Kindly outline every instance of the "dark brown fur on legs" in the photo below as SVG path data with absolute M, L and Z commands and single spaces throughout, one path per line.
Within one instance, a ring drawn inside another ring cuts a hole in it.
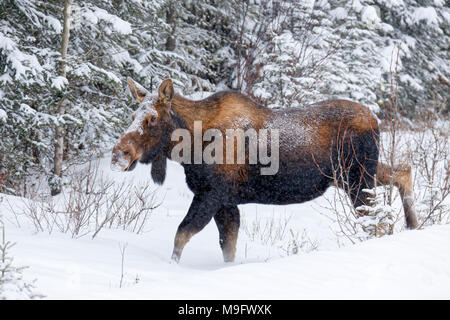
M 223 206 L 219 211 L 214 217 L 217 226 L 219 231 L 219 242 L 222 249 L 224 261 L 227 262 L 233 262 L 235 258 L 237 240 L 240 223 L 240 217 L 239 210 L 237 206 Z
M 208 192 L 195 195 L 187 214 L 179 226 L 174 241 L 174 248 L 172 256 L 173 260 L 178 262 L 180 258 L 185 245 L 195 234 L 199 232 L 210 222 L 213 217 L 219 210 L 221 208 L 223 199 L 216 195 L 221 194 L 217 192 Z
M 391 173 L 392 175 L 392 184 L 398 188 L 403 205 L 407 228 L 412 229 L 416 229 L 418 226 L 418 224 L 414 208 L 413 199 L 411 165 L 404 163 L 397 165 L 392 168 L 388 165 L 380 162 L 377 169 L 377 185 L 390 185 L 391 181 Z
M 190 239 L 194 234 L 194 233 L 187 232 L 183 230 L 178 230 L 175 237 L 174 242 L 174 247 L 171 259 L 176 262 L 179 262 L 181 256 L 182 250 L 183 252 L 184 247 Z

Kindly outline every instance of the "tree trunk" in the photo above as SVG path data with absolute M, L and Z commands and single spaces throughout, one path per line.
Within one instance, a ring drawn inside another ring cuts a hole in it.
M 49 183 L 52 195 L 58 195 L 61 191 L 62 185 L 61 181 L 62 175 L 62 169 L 64 150 L 64 126 L 58 121 L 55 131 L 55 142 L 54 161 L 53 176 L 50 180 Z M 67 51 L 70 33 L 71 5 L 72 7 L 73 0 L 65 0 L 64 5 L 64 21 L 62 39 L 60 51 L 62 59 L 59 66 L 59 75 L 66 78 L 66 61 Z M 68 102 L 64 95 L 58 105 L 57 113 L 56 114 L 59 120 L 65 113 Z
M 171 31 L 166 40 L 165 47 L 166 51 L 174 51 L 176 46 L 176 40 L 174 36 L 175 31 L 176 27 L 175 20 L 175 7 L 173 1 L 170 1 L 166 12 L 166 23 L 171 26 Z

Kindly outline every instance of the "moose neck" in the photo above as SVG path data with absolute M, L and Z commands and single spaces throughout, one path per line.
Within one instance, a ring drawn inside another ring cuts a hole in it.
M 218 108 L 217 103 L 208 99 L 197 101 L 190 100 L 179 95 L 175 95 L 172 101 L 172 107 L 174 124 L 176 128 L 183 128 L 193 132 L 194 121 L 199 121 L 208 122 L 215 112 L 214 111 Z
M 170 136 L 175 129 L 183 129 L 188 131 L 189 139 L 182 138 L 183 142 L 187 143 L 193 147 L 189 150 L 193 150 L 195 137 L 194 128 L 194 122 L 199 121 L 205 124 L 211 120 L 219 107 L 219 103 L 214 99 L 207 99 L 196 101 L 187 99 L 179 95 L 175 95 L 171 104 L 171 109 L 172 127 L 169 134 Z M 179 144 L 179 140 L 169 142 L 168 148 L 166 154 L 169 159 L 172 159 L 172 151 L 175 145 Z

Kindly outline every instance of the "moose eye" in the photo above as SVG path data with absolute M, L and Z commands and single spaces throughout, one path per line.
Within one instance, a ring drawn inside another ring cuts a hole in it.
M 150 122 L 151 124 L 155 124 L 157 119 L 156 116 L 151 116 L 150 118 Z

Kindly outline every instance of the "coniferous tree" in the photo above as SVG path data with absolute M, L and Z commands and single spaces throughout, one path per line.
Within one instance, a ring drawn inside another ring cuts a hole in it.
M 64 151 L 64 126 L 62 122 L 58 121 L 55 130 L 55 145 L 53 165 L 53 174 L 49 179 L 49 183 L 52 195 L 60 194 L 62 186 L 61 187 L 62 170 Z M 58 68 L 59 77 L 57 79 L 63 83 L 67 81 L 66 76 L 66 71 L 67 65 L 66 60 L 70 34 L 71 15 L 71 11 L 73 0 L 64 0 L 63 28 L 60 53 L 61 57 Z M 58 104 L 56 116 L 60 120 L 65 113 L 69 101 L 63 96 Z
M 178 90 L 184 94 L 228 88 L 240 90 L 269 107 L 285 107 L 305 104 L 327 98 L 347 98 L 383 111 L 387 97 L 393 53 L 400 47 L 398 70 L 399 109 L 405 116 L 413 116 L 425 107 L 432 106 L 435 99 L 445 102 L 448 96 L 449 70 L 449 25 L 450 10 L 443 0 L 348 0 L 307 2 L 299 0 L 278 1 L 254 0 L 182 0 L 121 1 L 107 0 L 74 1 L 72 26 L 66 60 L 66 76 L 62 77 L 58 67 L 61 60 L 61 36 L 63 29 L 63 2 L 54 0 L 2 0 L 0 5 L 0 131 L 2 138 L 0 146 L 0 174 L 7 174 L 10 188 L 26 180 L 31 172 L 43 172 L 52 178 L 55 151 L 54 128 L 64 126 L 64 154 L 62 172 L 66 161 L 99 154 L 108 149 L 126 124 L 133 107 L 124 86 L 126 76 L 131 76 L 153 92 L 164 78 L 172 78 Z M 68 105 L 64 113 L 57 116 L 63 91 Z

